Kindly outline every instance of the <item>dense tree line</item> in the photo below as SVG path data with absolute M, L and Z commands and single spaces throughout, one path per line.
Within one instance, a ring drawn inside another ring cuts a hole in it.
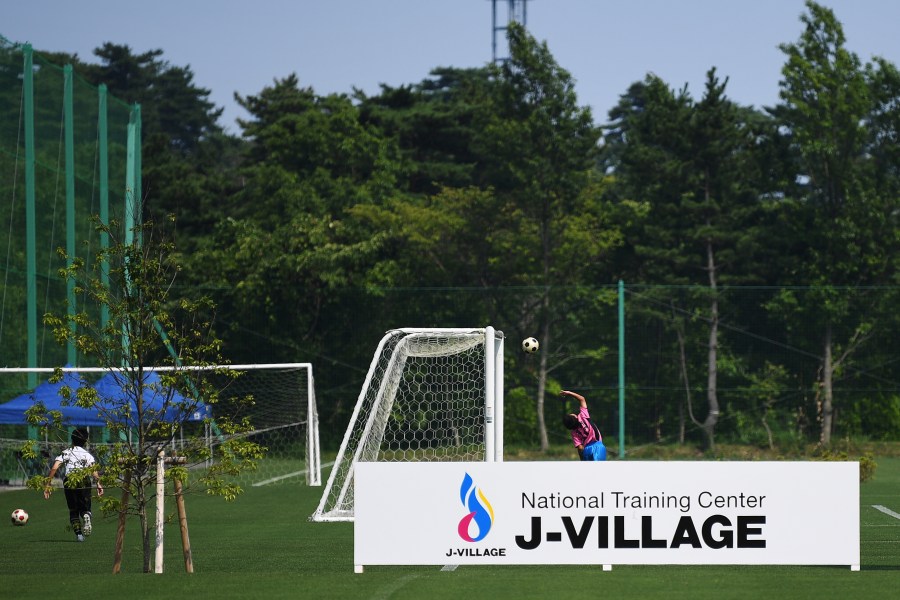
M 577 98 L 573 79 L 547 48 L 518 26 L 509 27 L 510 60 L 476 69 L 437 68 L 423 81 L 366 93 L 319 95 L 291 73 L 237 102 L 248 111 L 238 138 L 223 133 L 208 91 L 194 86 L 191 70 L 166 63 L 158 50 L 136 55 L 126 46 L 107 44 L 97 50 L 98 66 L 73 60 L 83 76 L 144 109 L 144 190 L 147 218 L 177 215 L 172 234 L 181 253 L 183 294 L 207 294 L 214 298 L 226 355 L 236 362 L 311 361 L 316 371 L 324 440 L 335 442 L 346 422 L 375 346 L 385 330 L 399 326 L 495 326 L 507 334 L 507 442 L 542 446 L 565 439 L 557 422 L 564 407 L 552 395 L 561 385 L 584 390 L 611 439 L 617 435 L 615 283 L 627 282 L 628 442 L 736 440 L 764 444 L 858 435 L 895 439 L 900 433 L 900 374 L 895 356 L 899 320 L 892 309 L 898 290 L 898 190 L 900 186 L 900 71 L 882 58 L 864 63 L 846 48 L 842 27 L 832 11 L 810 0 L 798 40 L 785 44 L 779 104 L 764 109 L 738 105 L 727 97 L 728 80 L 711 67 L 699 98 L 650 74 L 625 89 L 603 124 Z M 530 334 L 543 341 L 538 357 L 519 355 L 517 342 Z

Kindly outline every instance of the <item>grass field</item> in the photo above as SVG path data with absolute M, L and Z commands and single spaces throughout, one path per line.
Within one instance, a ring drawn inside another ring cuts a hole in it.
M 61 492 L 46 501 L 38 493 L 25 490 L 0 493 L 0 508 L 5 518 L 17 506 L 28 510 L 32 519 L 26 527 L 0 526 L 0 598 L 37 599 L 69 597 L 96 600 L 130 598 L 330 598 L 415 599 L 600 597 L 621 598 L 821 598 L 884 599 L 900 590 L 900 520 L 872 507 L 878 505 L 900 514 L 900 458 L 877 458 L 878 466 L 874 480 L 861 484 L 861 572 L 842 567 L 740 566 L 617 566 L 609 573 L 596 566 L 502 566 L 461 567 L 449 573 L 437 567 L 367 567 L 364 574 L 353 574 L 353 524 L 344 523 L 312 523 L 307 520 L 318 502 L 322 488 L 308 488 L 296 479 L 265 486 L 247 486 L 244 495 L 234 503 L 201 496 L 188 496 L 187 507 L 195 571 L 191 576 L 184 572 L 177 522 L 166 526 L 165 575 L 142 574 L 138 521 L 129 523 L 122 574 L 112 575 L 115 521 L 95 517 L 94 534 L 84 543 L 76 543 L 67 528 L 67 512 Z M 174 512 L 174 503 L 169 503 L 167 514 Z

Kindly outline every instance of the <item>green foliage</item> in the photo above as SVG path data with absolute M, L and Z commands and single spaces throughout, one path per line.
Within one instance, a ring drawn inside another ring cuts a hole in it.
M 505 390 L 504 399 L 504 443 L 514 446 L 537 447 L 540 442 L 538 435 L 536 401 L 525 387 L 516 387 Z
M 860 483 L 868 481 L 874 478 L 877 467 L 877 463 L 873 456 L 867 454 L 854 459 L 859 462 Z M 812 457 L 817 460 L 828 461 L 850 461 L 854 460 L 847 452 L 824 447 L 817 447 Z
M 863 482 L 869 481 L 874 478 L 877 464 L 874 458 L 870 454 L 859 458 L 860 477 L 860 481 Z
M 478 175 L 481 156 L 472 145 L 479 132 L 475 124 L 479 113 L 483 108 L 483 100 L 491 83 L 491 72 L 488 68 L 470 69 L 439 68 L 432 71 L 431 76 L 420 83 L 396 88 L 383 85 L 380 95 L 366 97 L 358 93 L 361 121 L 367 125 L 373 125 L 398 144 L 404 177 L 398 181 L 399 188 L 415 195 L 432 195 L 438 193 L 442 187 L 462 189 L 484 183 Z
M 808 12 L 800 18 L 805 27 L 797 43 L 780 46 L 788 59 L 782 70 L 780 118 L 794 145 L 802 174 L 810 181 L 798 211 L 803 217 L 794 222 L 796 237 L 804 241 L 801 282 L 815 285 L 817 291 L 805 315 L 808 321 L 818 324 L 823 360 L 818 376 L 823 398 L 821 441 L 828 443 L 832 432 L 834 377 L 870 337 L 871 321 L 884 310 L 878 298 L 855 286 L 882 285 L 896 280 L 898 242 L 893 197 L 875 192 L 896 186 L 896 172 L 883 170 L 873 179 L 871 169 L 874 156 L 884 157 L 881 140 L 892 131 L 899 113 L 896 103 L 885 105 L 886 92 L 900 90 L 890 69 L 863 67 L 858 57 L 846 49 L 843 29 L 832 11 L 810 0 L 806 4 Z
M 848 414 L 843 421 L 844 426 L 849 435 L 864 435 L 874 440 L 888 440 L 895 439 L 900 428 L 900 397 L 896 394 L 884 394 L 875 396 L 866 395 L 849 403 L 847 407 Z
M 345 292 L 363 286 L 394 282 L 394 231 L 377 228 L 357 216 L 385 203 L 394 192 L 398 168 L 395 146 L 375 128 L 361 123 L 358 110 L 345 95 L 319 97 L 310 88 L 300 88 L 296 76 L 289 76 L 256 95 L 239 99 L 252 116 L 245 123 L 245 167 L 241 169 L 243 186 L 219 206 L 228 216 L 217 223 L 214 231 L 186 261 L 187 280 L 195 286 L 207 286 L 219 309 L 219 319 L 233 325 L 242 342 L 231 346 L 233 359 L 254 361 L 263 351 L 273 358 L 280 352 L 295 362 L 297 347 L 301 342 L 320 345 L 325 337 L 339 335 L 343 324 L 333 314 L 347 308 Z M 281 338 L 282 346 L 273 349 L 266 339 Z

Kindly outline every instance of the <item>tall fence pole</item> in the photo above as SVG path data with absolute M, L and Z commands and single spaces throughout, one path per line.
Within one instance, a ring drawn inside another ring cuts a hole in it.
M 36 161 L 34 121 L 34 86 L 33 51 L 30 44 L 24 44 L 23 49 L 23 71 L 25 167 L 26 241 L 26 274 L 28 355 L 26 364 L 30 367 L 37 367 L 37 315 L 36 238 L 36 207 L 35 174 Z M 28 386 L 33 389 L 37 384 L 37 373 L 28 373 Z
M 75 227 L 76 218 L 74 140 L 74 70 L 72 64 L 64 66 L 64 144 L 65 166 L 65 188 L 66 210 L 65 218 L 66 228 L 66 266 L 71 268 L 74 263 L 76 254 Z M 66 344 L 67 354 L 67 364 L 77 367 L 77 353 L 74 339 L 77 330 L 74 319 L 76 312 L 76 298 L 75 283 L 74 278 L 67 276 L 66 283 L 68 327 L 71 335 Z
M 618 375 L 619 409 L 619 458 L 625 458 L 625 321 L 624 317 L 625 313 L 624 281 L 619 280 L 618 285 Z
M 104 226 L 109 226 L 109 175 L 108 152 L 107 89 L 106 84 L 100 84 L 98 88 L 98 128 L 99 188 L 100 201 L 99 210 L 99 217 Z M 100 281 L 104 288 L 109 289 L 109 262 L 105 251 L 109 249 L 109 233 L 101 230 L 100 237 L 100 248 L 104 250 L 100 273 Z M 105 303 L 100 306 L 100 322 L 101 330 L 105 328 L 110 319 L 109 306 Z

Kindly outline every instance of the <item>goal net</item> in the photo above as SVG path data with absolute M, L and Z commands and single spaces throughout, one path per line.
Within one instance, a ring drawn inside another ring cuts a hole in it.
M 319 504 L 310 520 L 316 521 L 350 521 L 354 515 L 353 477 L 355 464 L 362 461 L 502 461 L 503 333 L 489 327 L 480 329 L 400 329 L 387 332 L 378 345 Z
M 242 474 L 244 484 L 259 485 L 305 480 L 308 485 L 321 486 L 321 473 L 318 420 L 312 365 L 308 363 L 284 363 L 278 364 L 159 367 L 147 367 L 148 374 L 179 370 L 197 372 L 219 394 L 216 407 L 205 407 L 201 399 L 190 398 L 180 403 L 168 401 L 170 405 L 156 412 L 154 417 L 179 422 L 181 431 L 172 440 L 171 453 L 177 453 L 185 441 L 184 433 L 201 431 L 211 446 L 220 442 L 224 435 L 216 428 L 216 412 L 234 404 L 233 400 L 250 396 L 253 401 L 240 415 L 249 419 L 253 429 L 242 435 L 266 448 L 265 457 L 258 462 L 258 469 Z M 73 406 L 59 395 L 60 387 L 94 386 L 101 397 L 110 392 L 103 385 L 122 385 L 123 379 L 117 372 L 101 368 L 62 368 L 64 380 L 55 384 L 48 380 L 54 369 L 0 368 L 0 485 L 23 485 L 33 475 L 46 473 L 49 468 L 46 462 L 69 444 L 69 433 L 73 427 L 89 427 L 93 446 L 111 441 L 106 422 L 110 415 Z M 44 434 L 26 423 L 25 412 L 38 402 L 49 410 L 58 410 L 62 416 L 62 426 Z M 37 440 L 42 458 L 25 460 L 19 451 L 27 440 Z M 190 414 L 171 413 L 180 406 L 192 406 Z M 155 391 L 158 384 L 149 384 L 145 380 L 144 387 Z

